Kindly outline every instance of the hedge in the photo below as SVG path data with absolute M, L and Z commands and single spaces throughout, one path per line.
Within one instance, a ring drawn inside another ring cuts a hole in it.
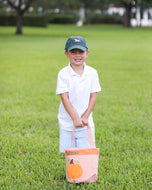
M 30 16 L 25 16 L 23 19 L 23 21 L 25 26 L 35 26 L 46 27 L 48 23 L 48 17 L 44 15 L 39 15 L 33 16 L 34 15 Z
M 79 16 L 78 15 L 73 13 L 68 13 L 62 14 L 50 13 L 52 14 L 48 14 L 49 22 L 49 23 L 64 24 L 72 24 L 76 23 L 79 19 Z
M 46 27 L 48 23 L 65 24 L 72 24 L 76 23 L 79 19 L 79 17 L 77 14 L 69 13 L 65 14 L 61 14 L 51 13 L 52 14 L 40 15 L 27 15 L 23 17 L 23 25 L 26 26 L 35 26 Z M 108 15 L 94 14 L 90 14 L 89 16 L 88 14 L 87 22 L 85 23 L 92 24 L 123 24 L 123 17 L 116 15 Z M 16 24 L 16 16 L 14 15 L 0 15 L 0 25 L 7 26 L 15 26 Z
M 89 15 L 87 19 L 87 23 L 92 24 L 123 24 L 123 18 L 122 16 L 114 15 L 103 15 L 98 14 L 94 15 Z
M 24 16 L 23 19 L 23 25 L 26 26 L 35 26 L 46 27 L 48 23 L 48 18 L 47 16 L 31 15 L 26 15 L 28 16 Z M 16 24 L 16 16 L 14 15 L 0 15 L 0 25 L 7 26 L 15 26 Z
M 6 15 L 0 15 L 0 25 L 5 26 L 12 26 L 16 25 L 16 17 L 13 15 L 8 15 L 10 16 Z

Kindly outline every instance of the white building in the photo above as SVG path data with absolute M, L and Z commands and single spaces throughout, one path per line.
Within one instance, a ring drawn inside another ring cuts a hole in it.
M 132 10 L 133 18 L 131 20 L 131 25 L 134 26 L 152 26 L 152 8 L 146 9 L 144 10 L 142 15 L 141 16 L 140 8 L 133 8 Z
M 143 10 L 143 14 L 141 16 L 141 13 L 140 8 L 132 8 L 132 12 L 131 25 L 135 27 L 136 26 L 152 26 L 152 8 L 147 9 Z M 120 14 L 118 15 L 123 16 L 125 12 L 125 9 L 123 8 L 119 8 L 111 6 L 110 6 L 107 11 L 107 13 L 111 15 L 114 14 Z

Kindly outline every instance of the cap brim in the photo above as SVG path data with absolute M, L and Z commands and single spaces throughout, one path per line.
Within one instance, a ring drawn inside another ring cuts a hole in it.
M 84 47 L 79 45 L 75 45 L 70 47 L 66 50 L 70 51 L 74 49 L 79 49 L 83 51 L 86 51 L 87 48 Z

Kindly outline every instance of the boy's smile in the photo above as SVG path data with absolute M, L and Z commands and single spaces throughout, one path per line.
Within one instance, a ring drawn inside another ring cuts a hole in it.
M 88 56 L 89 51 L 83 51 L 79 49 L 74 49 L 72 50 L 67 52 L 67 50 L 65 53 L 68 59 L 69 57 L 70 61 L 70 64 L 74 66 L 79 66 L 83 65 L 83 64 L 85 60 Z

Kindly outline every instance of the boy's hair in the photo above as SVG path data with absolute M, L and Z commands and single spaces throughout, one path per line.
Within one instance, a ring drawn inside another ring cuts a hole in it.
M 88 47 L 86 41 L 83 37 L 79 36 L 71 36 L 71 38 L 70 36 L 66 42 L 65 47 L 65 51 L 69 51 L 73 49 L 79 49 L 83 51 L 89 50 L 88 49 Z

